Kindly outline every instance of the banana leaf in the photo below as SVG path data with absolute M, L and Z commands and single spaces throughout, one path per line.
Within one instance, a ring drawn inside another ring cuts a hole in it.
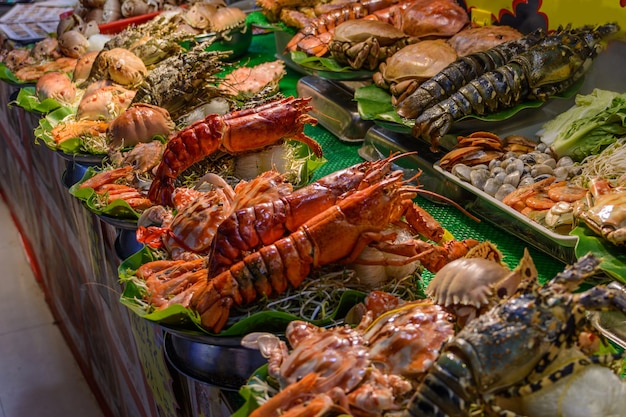
M 15 75 L 4 63 L 0 62 L 0 80 L 12 85 L 20 86 L 21 87 L 27 85 L 31 85 L 34 83 L 21 80 L 15 76 Z
M 572 230 L 569 235 L 578 236 L 578 241 L 575 247 L 575 255 L 578 258 L 590 253 L 602 259 L 602 262 L 599 267 L 612 278 L 626 284 L 626 253 L 623 248 L 615 245 L 603 238 L 597 235 L 589 228 L 585 224 L 580 224 Z
M 46 114 L 64 106 L 53 98 L 47 98 L 40 101 L 35 92 L 35 87 L 24 87 L 19 90 L 15 101 L 10 104 L 15 104 L 28 112 Z
M 118 271 L 119 277 L 124 286 L 120 301 L 141 318 L 183 331 L 192 331 L 215 336 L 242 336 L 252 332 L 261 331 L 279 333 L 284 331 L 288 323 L 294 320 L 303 320 L 299 317 L 285 312 L 269 310 L 261 311 L 242 318 L 235 323 L 218 334 L 212 334 L 201 326 L 199 314 L 181 305 L 172 305 L 162 310 L 155 310 L 143 300 L 146 289 L 134 274 L 141 265 L 156 259 L 154 254 L 149 248 L 145 247 L 121 262 Z M 350 309 L 365 298 L 365 294 L 355 290 L 345 290 L 334 313 L 322 319 L 311 322 L 318 326 L 327 326 L 344 317 Z

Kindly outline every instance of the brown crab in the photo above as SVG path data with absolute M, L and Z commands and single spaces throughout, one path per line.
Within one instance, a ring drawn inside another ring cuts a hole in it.
M 149 73 L 144 63 L 138 56 L 126 49 L 122 48 L 114 48 L 109 50 L 102 50 L 95 59 L 88 81 L 94 81 L 98 80 L 109 79 L 122 86 L 133 89 L 138 87 Z
M 527 279 L 538 274 L 529 252 L 525 250 L 524 255 L 515 269 L 511 271 L 500 263 L 489 259 L 464 257 L 451 262 L 438 271 L 426 288 L 426 293 L 437 303 L 452 310 L 456 314 L 458 324 L 462 326 L 491 307 L 502 299 L 510 297 L 519 285 L 523 278 Z
M 524 34 L 509 26 L 489 25 L 490 26 L 469 27 L 462 30 L 450 38 L 448 42 L 457 52 L 458 56 L 465 56 L 473 53 L 490 49 L 504 42 L 520 39 Z
M 455 0 L 417 0 L 410 2 L 402 2 L 397 5 L 391 6 L 388 13 L 390 22 L 404 33 L 411 36 L 417 36 L 423 38 L 428 36 L 447 37 L 451 36 L 457 33 L 469 23 L 469 17 L 465 9 L 458 4 Z
M 363 69 L 375 70 L 381 62 L 408 44 L 417 41 L 417 38 L 412 38 L 390 24 L 382 21 L 362 19 L 344 21 L 335 28 L 333 38 L 329 45 L 330 53 L 339 63 L 346 64 L 355 69 Z
M 175 125 L 166 109 L 149 104 L 141 103 L 135 103 L 113 120 L 109 126 L 108 133 L 111 147 L 118 147 L 122 146 L 127 147 L 133 146 L 139 143 L 151 141 L 153 137 L 158 135 L 166 138 L 174 129 Z
M 380 64 L 379 71 L 372 76 L 376 85 L 382 88 L 389 88 L 392 95 L 392 105 L 401 100 L 415 91 L 421 82 L 430 78 L 457 59 L 456 51 L 447 43 L 443 39 L 437 40 L 426 40 L 411 44 L 404 47 Z
M 574 208 L 574 217 L 581 220 L 594 232 L 615 245 L 622 246 L 626 244 L 626 186 L 612 186 L 608 180 L 600 178 L 596 178 L 591 181 L 588 192 L 585 198 L 576 204 Z

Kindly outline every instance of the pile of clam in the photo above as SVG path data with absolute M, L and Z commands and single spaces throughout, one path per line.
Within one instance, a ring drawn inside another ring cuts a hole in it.
M 503 139 L 492 133 L 486 132 L 475 132 L 468 136 L 459 136 L 457 146 L 441 158 L 440 167 L 448 171 L 453 175 L 527 216 L 551 228 L 562 226 L 563 217 L 552 220 L 552 216 L 547 214 L 561 209 L 571 214 L 571 204 L 581 199 L 587 190 L 572 184 L 570 180 L 580 174 L 581 167 L 568 156 L 556 159 L 546 145 L 518 136 L 510 136 Z

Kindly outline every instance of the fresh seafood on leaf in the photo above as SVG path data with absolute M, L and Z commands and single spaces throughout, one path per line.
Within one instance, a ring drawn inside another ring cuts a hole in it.
M 52 138 L 55 144 L 58 145 L 67 140 L 75 138 L 94 137 L 105 137 L 108 126 L 108 122 L 99 120 L 94 120 L 84 119 L 84 120 L 61 122 L 52 128 L 51 133 Z
M 399 308 L 386 312 L 375 320 L 371 314 L 366 315 L 356 328 L 341 326 L 324 329 L 302 321 L 290 322 L 285 335 L 292 350 L 288 348 L 286 343 L 274 336 L 259 337 L 258 344 L 262 353 L 269 357 L 268 370 L 270 375 L 279 381 L 280 391 L 252 413 L 250 417 L 257 416 L 292 414 L 302 409 L 306 412 L 318 412 L 343 410 L 341 413 L 358 416 L 375 416 L 402 410 L 405 406 L 415 380 L 427 370 L 437 357 L 442 346 L 453 334 L 451 316 L 438 306 L 426 301 L 402 304 Z
M 389 6 L 397 2 L 393 0 L 364 0 L 362 1 L 349 3 L 313 19 L 292 38 L 286 46 L 286 50 L 293 51 L 299 50 L 314 56 L 322 56 L 328 54 L 328 46 L 332 39 L 335 27 L 343 22 L 355 19 L 361 19 L 369 15 L 375 11 Z
M 441 354 L 417 389 L 404 415 L 409 416 L 471 416 L 471 407 L 478 406 L 483 407 L 485 412 L 507 414 L 496 403 L 497 397 L 520 397 L 544 389 L 567 376 L 580 367 L 594 363 L 606 363 L 611 357 L 587 357 L 568 366 L 564 366 L 547 376 L 541 376 L 543 372 L 555 359 L 561 351 L 577 345 L 581 331 L 592 331 L 585 310 L 614 310 L 626 312 L 626 298 L 623 291 L 600 285 L 583 292 L 574 292 L 585 280 L 598 272 L 600 259 L 587 254 L 544 285 L 540 285 L 534 277 L 525 277 L 514 295 L 468 323 L 442 350 Z
M 617 32 L 620 26 L 614 24 L 608 24 L 603 26 L 561 30 L 544 38 L 526 51 L 515 56 L 503 65 L 470 81 L 449 97 L 425 109 L 416 119 L 412 132 L 414 136 L 423 138 L 430 142 L 433 149 L 437 149 L 440 138 L 449 131 L 454 121 L 469 114 L 483 115 L 514 106 L 523 100 L 534 99 L 545 101 L 552 96 L 564 92 L 583 76 L 593 60 L 604 48 L 603 40 L 608 36 Z
M 103 208 L 117 200 L 122 200 L 135 211 L 141 212 L 153 206 L 152 202 L 146 197 L 147 188 L 143 185 L 149 181 L 150 171 L 159 163 L 165 146 L 158 140 L 137 144 L 129 151 L 122 154 L 119 150 L 110 156 L 116 167 L 104 169 L 77 185 L 78 190 L 91 188 L 100 199 L 95 203 L 98 208 Z
M 310 110 L 310 99 L 289 97 L 281 100 L 276 100 L 252 109 L 240 110 L 222 116 L 213 114 L 176 133 L 169 141 L 161 163 L 157 169 L 149 194 L 150 199 L 157 204 L 168 206 L 172 204 L 171 196 L 174 188 L 174 181 L 182 171 L 220 149 L 230 153 L 237 153 L 264 148 L 285 139 L 291 139 L 302 142 L 309 146 L 316 155 L 321 156 L 322 150 L 319 144 L 302 132 L 306 124 L 316 123 L 316 119 L 307 114 Z
M 394 156 L 375 162 L 364 162 L 330 174 L 308 185 L 293 191 L 276 193 L 276 190 L 284 190 L 285 183 L 280 181 L 269 171 L 246 183 L 245 187 L 238 185 L 232 193 L 238 199 L 247 194 L 246 204 L 227 202 L 232 211 L 218 225 L 203 220 L 195 223 L 190 219 L 185 220 L 195 229 L 194 237 L 184 237 L 171 228 L 169 221 L 158 224 L 159 230 L 152 227 L 146 230 L 140 225 L 137 232 L 137 240 L 157 249 L 162 245 L 173 246 L 167 241 L 184 240 L 187 250 L 194 248 L 200 255 L 208 255 L 207 251 L 211 249 L 211 259 L 209 266 L 212 274 L 221 272 L 234 263 L 242 259 L 244 255 L 291 233 L 313 216 L 337 203 L 344 194 L 383 179 L 391 170 L 391 165 L 399 156 Z M 177 195 L 176 189 L 173 198 L 176 208 L 181 211 L 180 205 L 176 203 Z M 207 243 L 193 242 L 194 238 Z M 155 236 L 162 236 L 158 241 L 154 241 Z M 254 184 L 252 191 L 247 184 Z M 267 188 L 271 188 L 274 192 L 268 193 Z M 262 197 L 268 201 L 262 201 L 257 197 Z M 173 234 L 173 239 L 166 236 Z M 174 253 L 169 254 L 175 259 Z
M 38 80 L 35 86 L 35 93 L 39 100 L 42 101 L 48 98 L 53 99 L 65 105 L 72 106 L 77 99 L 77 90 L 69 75 L 64 72 L 55 71 L 43 74 Z
M 506 42 L 485 51 L 479 52 L 460 58 L 429 79 L 422 83 L 416 91 L 397 104 L 396 109 L 400 116 L 410 119 L 415 119 L 427 108 L 445 99 L 472 80 L 505 64 L 515 56 L 525 51 L 545 37 L 545 33 L 541 30 L 537 30 L 517 40 Z
M 386 227 L 397 222 L 414 207 L 415 187 L 408 186 L 403 179 L 401 171 L 397 171 L 383 180 L 368 187 L 350 194 L 333 206 L 308 220 L 293 233 L 244 257 L 241 261 L 232 265 L 229 269 L 214 277 L 210 277 L 203 288 L 192 295 L 190 307 L 199 313 L 203 328 L 213 332 L 219 332 L 225 324 L 232 306 L 252 303 L 257 298 L 277 295 L 285 291 L 289 286 L 297 288 L 308 275 L 311 270 L 327 264 L 342 262 L 353 262 L 366 244 L 373 243 L 382 250 L 407 256 L 402 262 L 419 260 L 427 267 L 436 270 L 448 262 L 462 256 L 479 242 L 470 239 L 465 241 L 450 241 L 440 246 L 416 239 L 406 242 L 397 247 L 387 242 L 396 236 L 385 234 Z M 420 218 L 414 219 L 409 215 L 406 221 L 411 221 L 411 226 L 421 229 Z
M 96 82 L 89 85 L 86 89 L 78 105 L 75 116 L 76 121 L 85 120 L 93 120 L 110 121 L 116 118 L 126 110 L 131 104 L 132 100 L 136 93 L 117 84 L 111 84 L 107 82 Z

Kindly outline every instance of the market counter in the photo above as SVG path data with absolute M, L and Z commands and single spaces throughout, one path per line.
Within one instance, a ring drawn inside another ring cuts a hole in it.
M 139 318 L 119 302 L 121 290 L 117 270 L 120 260 L 116 251 L 115 239 L 123 232 L 92 214 L 68 192 L 63 173 L 73 162 L 62 157 L 36 141 L 32 131 L 38 126 L 39 116 L 10 105 L 10 98 L 18 88 L 2 82 L 0 89 L 0 131 L 2 143 L 0 154 L 0 187 L 29 249 L 33 267 L 45 293 L 52 312 L 106 415 L 127 417 L 211 415 L 229 414 L 228 399 L 224 399 L 220 390 L 192 379 L 184 379 L 168 365 L 163 352 L 164 334 L 159 327 Z M 476 223 L 452 207 L 420 198 L 418 202 L 458 239 L 471 238 L 495 242 L 510 265 L 515 266 L 528 245 L 486 222 Z M 320 142 L 329 161 L 315 173 L 315 178 L 364 160 L 358 155 L 362 144 L 342 142 L 321 126 L 307 126 L 305 132 Z M 251 64 L 273 60 L 275 53 L 274 34 L 255 35 L 247 57 Z M 563 268 L 562 263 L 540 251 L 530 248 L 531 255 L 543 277 L 550 276 Z M 280 86 L 285 95 L 296 95 L 296 87 L 301 75 L 289 69 Z

